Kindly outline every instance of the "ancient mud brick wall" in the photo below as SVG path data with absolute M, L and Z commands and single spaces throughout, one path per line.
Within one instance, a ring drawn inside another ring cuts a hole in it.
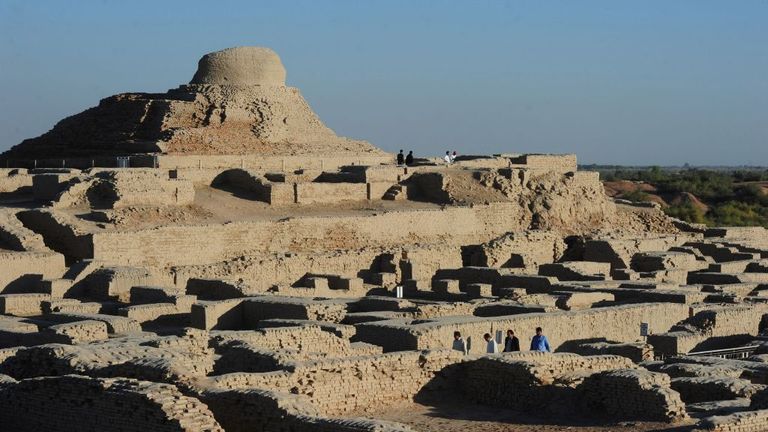
M 658 353 L 669 355 L 721 348 L 725 345 L 732 346 L 742 343 L 747 343 L 760 332 L 763 318 L 768 312 L 768 305 L 762 304 L 747 305 L 711 306 L 682 321 L 673 327 L 671 331 L 650 335 L 648 339 Z
M 629 359 L 617 356 L 598 356 L 584 357 L 574 354 L 556 354 L 533 352 L 514 353 L 482 357 L 462 364 L 458 389 L 471 399 L 486 404 L 520 410 L 549 410 L 553 400 L 566 400 L 573 404 L 573 388 L 561 385 L 553 385 L 572 373 L 587 374 L 609 369 L 636 367 Z
M 766 386 L 754 384 L 747 380 L 730 377 L 718 376 L 720 377 L 685 377 L 673 378 L 671 382 L 671 387 L 681 395 L 682 400 L 688 403 L 727 400 L 739 398 L 749 398 Z
M 67 186 L 72 181 L 78 181 L 79 170 L 64 170 L 64 172 L 36 174 L 32 176 L 32 190 L 35 200 L 42 201 L 50 201 L 55 199 Z
M 35 288 L 41 279 L 50 278 L 57 278 L 64 274 L 66 269 L 63 255 L 53 252 L 31 251 L 0 251 L 0 293 L 29 292 L 30 289 Z
M 722 307 L 714 307 L 711 309 L 698 312 L 692 317 L 680 323 L 680 327 L 690 328 L 692 330 L 700 332 L 710 337 L 715 337 L 741 335 L 756 335 L 760 330 L 760 325 L 765 315 L 768 314 L 768 305 L 762 304 L 754 304 L 750 305 L 738 305 Z
M 46 240 L 46 245 L 69 258 L 76 259 L 84 259 L 93 258 L 94 251 L 92 235 L 80 228 L 76 220 L 71 216 L 45 209 L 37 209 L 20 212 L 17 216 L 26 227 L 42 235 Z
M 206 375 L 212 371 L 214 363 L 213 351 L 207 348 L 208 339 L 204 332 L 198 336 L 192 334 L 182 337 L 131 338 L 113 339 L 96 344 L 84 345 L 49 344 L 18 349 L 8 355 L 0 365 L 0 372 L 20 379 L 50 375 L 75 374 L 106 377 L 119 376 L 162 382 L 174 382 L 191 377 Z
M 275 156 L 253 155 L 232 156 L 222 155 L 191 156 L 177 155 L 162 155 L 158 156 L 159 167 L 172 169 L 177 168 L 201 169 L 208 168 L 243 168 L 262 171 L 270 171 L 274 172 L 304 169 L 332 170 L 347 165 L 378 165 L 382 163 L 393 163 L 394 157 L 390 155 L 357 155 L 330 154 L 321 156 Z
M 485 346 L 482 336 L 486 333 L 503 335 L 507 329 L 513 329 L 521 340 L 521 348 L 526 349 L 536 327 L 543 327 L 553 351 L 569 341 L 600 338 L 618 342 L 636 342 L 640 337 L 640 323 L 648 322 L 652 331 L 665 331 L 684 318 L 688 317 L 688 307 L 682 304 L 662 303 L 647 303 L 585 310 L 527 314 L 489 318 L 473 317 L 446 317 L 425 322 L 419 321 L 415 323 L 403 320 L 380 321 L 356 325 L 359 340 L 383 346 L 386 351 L 413 349 L 451 348 L 453 331 L 460 331 L 471 345 L 470 352 L 484 352 Z
M 190 314 L 190 325 L 195 328 L 206 330 L 217 329 L 237 329 L 243 326 L 244 319 L 242 309 L 243 298 L 218 301 L 199 301 L 192 306 Z
M 297 202 L 302 204 L 325 203 L 331 203 L 354 200 L 362 201 L 368 198 L 366 183 L 299 183 L 295 185 Z
M 212 412 L 202 403 L 196 399 L 184 396 L 172 385 L 125 379 L 99 379 L 71 375 L 67 376 L 35 378 L 0 387 L 0 403 L 4 407 L 0 412 L 0 423 L 11 430 L 47 430 L 68 431 L 97 430 L 140 430 L 150 432 L 183 431 L 223 431 L 214 418 Z
M 341 419 L 321 417 L 305 396 L 254 389 L 240 389 L 224 391 L 209 391 L 202 394 L 201 398 L 210 408 L 221 425 L 229 432 L 266 432 L 278 430 L 289 432 L 411 432 L 410 428 L 400 424 L 363 418 Z
M 323 331 L 319 326 L 313 325 L 297 327 L 273 327 L 250 331 L 217 331 L 211 332 L 211 344 L 215 347 L 223 346 L 231 342 L 246 342 L 254 346 L 269 350 L 291 349 L 306 352 L 320 353 L 337 356 L 348 355 L 352 350 L 348 339 L 339 337 L 329 332 Z
M 254 329 L 260 320 L 275 318 L 298 319 L 333 322 L 340 323 L 346 314 L 346 306 L 345 302 L 332 300 L 320 301 L 304 298 L 282 297 L 263 296 L 248 298 L 242 303 L 244 324 Z
M 561 172 L 573 172 L 577 171 L 577 160 L 576 155 L 572 154 L 555 155 L 545 154 L 527 154 L 511 158 L 510 161 L 512 165 L 522 165 L 526 168 L 537 170 L 541 170 Z
M 15 192 L 22 188 L 31 188 L 33 180 L 31 175 L 29 175 L 26 169 L 18 168 L 2 168 L 0 171 L 0 193 Z
M 0 295 L 0 313 L 8 315 L 21 316 L 34 316 L 42 314 L 42 303 L 45 301 L 50 300 L 50 296 L 46 294 L 4 294 Z
M 329 300 L 319 301 L 308 298 L 265 296 L 259 297 L 249 297 L 217 301 L 199 301 L 191 306 L 190 325 L 196 328 L 207 330 L 213 329 L 220 330 L 255 329 L 261 320 L 279 318 L 334 322 L 339 324 L 346 314 L 346 303 L 339 301 Z
M 210 384 L 220 389 L 257 388 L 306 395 L 319 412 L 325 415 L 342 415 L 354 412 L 371 412 L 410 401 L 428 382 L 441 379 L 434 374 L 449 365 L 461 361 L 461 353 L 449 350 L 428 352 L 401 352 L 373 356 L 320 360 L 298 363 L 291 372 L 277 372 L 257 374 L 235 373 L 210 378 Z
M 193 202 L 195 193 L 193 183 L 186 180 L 171 178 L 168 171 L 146 168 L 131 168 L 118 170 L 106 169 L 90 169 L 90 177 L 83 177 L 79 182 L 70 182 L 68 189 L 60 198 L 57 206 L 66 206 L 80 202 L 89 202 L 96 205 L 116 208 L 134 206 L 146 206 L 187 205 Z
M 768 423 L 768 408 L 763 410 L 739 412 L 733 414 L 720 416 L 714 416 L 703 419 L 697 426 L 695 431 L 728 432 L 760 432 L 765 431 Z
M 0 245 L 5 249 L 15 251 L 35 251 L 46 252 L 51 250 L 45 245 L 42 236 L 25 227 L 16 215 L 18 211 L 17 209 L 0 209 Z
M 539 264 L 551 263 L 560 258 L 565 250 L 566 246 L 561 236 L 547 231 L 524 231 L 520 232 L 508 233 L 479 246 L 478 250 L 471 256 L 470 261 L 473 266 L 493 267 L 520 267 L 535 270 Z
M 57 342 L 74 344 L 90 342 L 100 340 L 106 340 L 108 336 L 107 326 L 104 322 L 89 320 L 79 321 L 70 323 L 60 324 L 50 326 L 45 331 L 56 335 Z
M 188 315 L 191 311 L 191 308 L 194 301 L 194 296 L 181 296 L 178 302 L 134 305 L 123 308 L 118 311 L 119 314 L 134 320 L 140 323 L 150 322 L 160 318 L 169 319 L 174 319 L 178 322 L 184 324 L 188 323 Z
M 632 343 L 615 343 L 598 342 L 582 344 L 569 349 L 569 351 L 582 355 L 603 355 L 607 354 L 623 356 L 628 358 L 635 362 L 639 362 L 649 360 L 653 360 L 654 356 L 654 348 L 649 344 L 640 342 Z
M 667 250 L 674 246 L 679 246 L 692 239 L 692 235 L 670 235 L 653 238 L 630 239 L 590 240 L 585 243 L 584 261 L 606 262 L 611 263 L 613 269 L 619 269 L 630 268 L 632 257 L 637 253 Z
M 586 408 L 607 417 L 618 419 L 641 419 L 661 421 L 678 421 L 687 418 L 685 406 L 678 393 L 670 388 L 670 380 L 667 375 L 641 370 L 614 370 L 597 373 L 586 378 L 577 388 L 582 402 Z
M 382 249 L 372 248 L 370 249 L 311 253 L 303 252 L 260 254 L 249 256 L 243 260 L 235 260 L 202 265 L 179 266 L 174 268 L 173 277 L 177 287 L 193 287 L 204 289 L 202 285 L 191 281 L 195 279 L 207 280 L 222 279 L 237 279 L 227 283 L 241 292 L 233 293 L 229 297 L 261 294 L 275 285 L 292 285 L 309 273 L 322 274 L 332 273 L 344 277 L 355 278 L 360 270 L 369 268 L 379 255 L 383 253 Z M 189 291 L 202 297 L 202 292 Z M 347 294 L 339 289 L 338 293 Z
M 485 206 L 449 208 L 442 210 L 427 210 L 385 213 L 374 216 L 318 217 L 293 218 L 285 221 L 240 222 L 223 225 L 193 226 L 170 226 L 126 232 L 99 232 L 93 234 L 93 255 L 107 264 L 157 266 L 207 264 L 258 252 L 311 251 L 315 252 L 342 249 L 403 247 L 420 243 L 444 242 L 457 245 L 487 240 L 511 229 L 510 211 L 520 210 L 515 203 L 497 203 Z M 446 236 L 445 226 L 452 226 L 450 236 Z M 262 250 L 253 250 L 258 245 Z M 311 271 L 322 273 L 320 269 Z

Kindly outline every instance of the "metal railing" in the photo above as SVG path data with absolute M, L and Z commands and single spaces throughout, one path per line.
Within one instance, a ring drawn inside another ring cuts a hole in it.
M 670 355 L 664 354 L 657 354 L 654 356 L 654 360 L 664 360 L 665 358 L 679 356 L 708 357 L 714 357 L 726 359 L 734 359 L 736 360 L 745 359 L 753 355 L 756 350 L 760 345 L 747 345 L 749 346 L 711 350 L 674 354 Z
M 761 345 L 750 345 L 741 347 L 712 350 L 693 352 L 686 353 L 689 356 L 716 357 L 727 359 L 745 359 L 751 356 L 757 349 Z

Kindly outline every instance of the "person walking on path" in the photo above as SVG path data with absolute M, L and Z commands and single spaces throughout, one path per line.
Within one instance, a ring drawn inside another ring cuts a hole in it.
M 511 329 L 507 329 L 507 335 L 504 342 L 504 352 L 513 352 L 520 351 L 519 339 L 514 335 L 514 331 Z
M 489 353 L 498 353 L 499 351 L 497 342 L 493 339 L 489 333 L 485 333 L 483 337 L 484 339 L 487 343 L 487 348 L 486 352 Z
M 446 164 L 450 165 L 452 163 L 451 154 L 450 156 L 450 151 L 446 151 L 444 158 L 443 158 Z
M 455 331 L 454 334 L 454 340 L 452 345 L 452 349 L 458 351 L 462 352 L 465 356 L 467 353 L 467 349 L 466 344 L 462 337 L 461 333 L 459 331 Z
M 536 335 L 532 338 L 530 350 L 532 351 L 547 352 L 551 352 L 550 346 L 546 336 L 543 335 L 542 327 L 536 327 Z
M 405 156 L 402 149 L 401 149 L 397 155 L 397 165 L 403 165 L 405 161 Z

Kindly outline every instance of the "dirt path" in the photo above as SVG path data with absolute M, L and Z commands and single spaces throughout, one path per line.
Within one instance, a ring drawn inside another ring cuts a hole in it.
M 667 430 L 672 427 L 666 423 L 643 422 L 626 422 L 610 424 L 578 421 L 568 418 L 536 417 L 509 410 L 464 402 L 453 401 L 427 405 L 417 403 L 392 409 L 382 413 L 377 413 L 374 418 L 404 423 L 421 432 L 546 432 L 567 431 L 590 432 L 625 431 L 650 431 Z

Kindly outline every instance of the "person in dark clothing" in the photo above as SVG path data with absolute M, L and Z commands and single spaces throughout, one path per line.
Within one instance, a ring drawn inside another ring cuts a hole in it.
M 520 351 L 519 339 L 514 335 L 513 329 L 507 329 L 507 335 L 504 342 L 504 348 L 503 352 L 511 352 Z
M 403 153 L 403 152 L 402 148 L 397 155 L 397 165 L 403 165 L 405 156 Z
M 405 159 L 405 164 L 410 166 L 411 165 L 413 164 L 414 160 L 413 151 L 409 151 L 409 152 Z

